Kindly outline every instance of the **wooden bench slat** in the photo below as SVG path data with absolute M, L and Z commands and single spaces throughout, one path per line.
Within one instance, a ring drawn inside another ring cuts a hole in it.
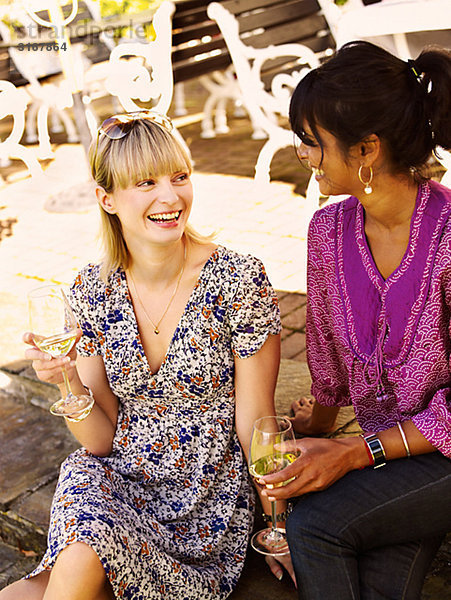
M 269 7 L 263 11 L 244 15 L 238 16 L 239 27 L 240 33 L 254 30 L 261 27 L 271 29 L 280 24 L 287 22 L 298 22 L 299 27 L 302 27 L 303 20 L 313 14 L 308 5 L 303 2 L 297 2 L 281 6 Z
M 173 29 L 183 28 L 190 25 L 197 23 L 201 23 L 205 21 L 209 21 L 206 10 L 207 10 L 208 2 L 203 2 L 202 5 L 190 10 L 179 9 L 177 5 L 172 21 L 173 25 Z
M 207 21 L 203 23 L 191 25 L 180 30 L 174 29 L 173 32 L 173 46 L 177 47 L 181 44 L 189 42 L 192 40 L 201 39 L 206 36 L 215 36 L 220 35 L 217 25 L 211 21 Z
M 191 10 L 195 9 L 199 7 L 207 7 L 211 0 L 174 0 L 176 7 L 176 12 L 187 12 Z
M 294 42 L 303 43 L 315 52 L 323 51 L 328 48 L 335 47 L 331 35 L 321 36 L 317 39 L 318 32 L 327 31 L 326 23 L 322 17 L 314 17 L 303 23 L 302 29 L 296 24 L 286 24 L 282 27 L 277 28 L 276 31 L 268 31 L 243 40 L 245 43 L 261 48 L 267 45 L 268 39 L 271 41 L 275 33 L 279 39 L 284 39 L 283 43 L 290 42 Z M 172 56 L 173 67 L 177 71 L 179 63 L 193 58 L 201 52 L 206 54 L 215 50 L 221 50 L 225 49 L 225 44 L 222 36 L 214 37 L 210 42 L 206 42 L 196 45 L 174 49 Z M 203 59 L 212 61 L 212 57 Z
M 227 10 L 235 15 L 238 15 L 244 12 L 262 9 L 266 7 L 276 6 L 283 7 L 291 0 L 227 0 L 220 3 L 227 9 Z M 297 3 L 306 5 L 306 10 L 310 10 L 312 12 L 316 12 L 320 10 L 320 7 L 317 0 L 297 0 Z
M 305 43 L 315 52 L 321 51 L 334 46 L 331 36 L 316 38 L 318 31 L 329 31 L 324 17 L 318 15 L 319 7 L 317 0 L 228 0 L 222 4 L 236 14 L 244 43 L 260 48 L 273 44 L 290 43 L 294 42 Z M 193 58 L 200 53 L 204 54 L 225 48 L 225 44 L 217 27 L 206 15 L 204 8 L 207 3 L 202 8 L 197 4 L 197 9 L 187 15 L 180 11 L 179 18 L 176 11 L 173 21 L 173 43 L 174 49 L 172 57 L 174 69 L 178 80 L 184 80 L 188 69 L 186 65 L 180 66 L 179 63 Z M 218 56 L 205 56 L 199 62 L 203 66 L 197 65 L 195 71 L 208 72 L 208 64 L 213 70 L 213 65 L 218 65 Z M 262 28 L 265 31 L 246 36 L 242 35 Z M 187 47 L 182 45 L 195 39 L 200 41 Z M 200 39 L 211 36 L 211 41 L 201 42 Z M 177 26 L 182 26 L 185 21 L 185 26 L 177 31 Z
M 181 82 L 203 75 L 210 73 L 216 70 L 223 70 L 232 63 L 228 52 L 224 51 L 224 53 L 213 57 L 205 61 L 190 62 L 186 64 L 179 64 L 175 70 L 174 68 L 174 82 L 177 83 Z
M 209 42 L 194 46 L 182 47 L 173 51 L 172 58 L 173 67 L 177 68 L 178 63 L 191 59 L 192 59 L 200 53 L 205 54 L 210 52 L 219 50 L 227 52 L 223 38 L 216 37 Z

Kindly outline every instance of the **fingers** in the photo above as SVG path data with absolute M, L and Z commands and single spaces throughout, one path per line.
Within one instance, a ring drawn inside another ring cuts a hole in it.
M 266 556 L 265 559 L 270 568 L 271 572 L 280 580 L 282 579 L 283 575 L 283 570 L 281 565 L 286 569 L 290 576 L 296 588 L 297 586 L 295 574 L 290 554 L 286 554 L 288 555 L 278 556 L 279 557 Z
M 288 572 L 296 588 L 297 588 L 297 583 L 294 568 L 292 564 L 291 556 L 289 555 L 286 557 L 284 557 L 285 559 L 283 563 L 285 568 Z
M 314 403 L 314 399 L 305 397 L 302 397 L 292 402 L 291 407 L 292 412 L 293 410 L 294 416 L 299 410 L 306 409 L 311 409 Z
M 33 333 L 29 332 L 25 332 L 23 335 L 23 342 L 30 345 L 35 346 Z
M 75 367 L 75 360 L 69 356 L 63 356 L 58 358 L 54 358 L 49 354 L 40 350 L 33 342 L 33 334 L 27 332 L 23 337 L 23 341 L 29 345 L 24 354 L 25 358 L 32 361 L 32 366 L 40 380 L 48 383 L 57 384 L 62 383 L 63 379 L 62 372 L 64 368 L 68 372 Z
M 303 490 L 302 491 L 303 482 L 295 478 L 292 482 L 280 487 L 272 487 L 270 484 L 263 488 L 261 494 L 265 497 L 271 502 L 281 500 L 288 500 L 292 498 L 301 494 Z
M 304 440 L 296 440 L 295 443 L 288 443 L 283 446 L 289 452 L 297 456 L 293 462 L 281 470 L 261 477 L 257 480 L 260 485 L 276 484 L 285 482 L 298 474 L 302 464 L 300 461 L 302 454 L 301 450 L 304 446 L 303 445 Z
M 36 346 L 32 346 L 32 347 L 26 350 L 24 354 L 25 358 L 29 360 L 43 362 L 43 363 L 52 361 L 52 357 L 51 355 L 40 350 Z
M 283 570 L 278 562 L 276 561 L 274 557 L 270 556 L 266 556 L 265 559 L 270 569 L 273 574 L 279 581 L 282 579 L 283 575 Z
M 32 365 L 39 379 L 47 383 L 58 384 L 62 383 L 64 379 L 63 374 L 63 369 L 71 380 L 71 370 L 75 368 L 75 361 L 71 361 L 70 357 L 62 357 L 57 359 L 51 359 L 50 361 L 44 360 L 34 360 Z

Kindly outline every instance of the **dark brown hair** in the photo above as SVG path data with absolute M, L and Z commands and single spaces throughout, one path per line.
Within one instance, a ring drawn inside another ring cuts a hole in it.
M 376 134 L 385 142 L 393 170 L 397 172 L 406 172 L 412 169 L 420 173 L 438 145 L 449 150 L 451 145 L 451 51 L 444 48 L 430 46 L 424 49 L 415 61 L 405 62 L 376 45 L 363 41 L 354 41 L 345 45 L 330 59 L 319 67 L 311 71 L 300 81 L 292 96 L 289 113 L 291 126 L 295 134 L 308 144 L 303 127 L 308 124 L 319 144 L 323 148 L 317 127 L 321 126 L 336 137 L 346 157 L 349 148 L 372 134 Z

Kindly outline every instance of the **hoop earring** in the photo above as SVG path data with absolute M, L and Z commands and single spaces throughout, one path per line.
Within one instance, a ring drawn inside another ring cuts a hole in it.
M 373 190 L 370 184 L 372 184 L 371 183 L 373 179 L 373 173 L 372 166 L 368 167 L 370 172 L 369 175 L 369 180 L 367 181 L 363 181 L 361 173 L 362 173 L 363 165 L 361 165 L 358 172 L 358 177 L 360 181 L 364 186 L 364 193 L 367 195 L 371 194 Z

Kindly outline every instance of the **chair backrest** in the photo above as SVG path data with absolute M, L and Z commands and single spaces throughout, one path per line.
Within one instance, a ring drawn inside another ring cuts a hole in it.
M 239 31 L 243 43 L 258 48 L 265 48 L 272 44 L 301 43 L 308 47 L 316 53 L 326 52 L 335 46 L 326 21 L 322 14 L 317 0 L 228 0 L 220 2 L 222 6 L 238 19 Z M 173 20 L 173 65 L 175 82 L 181 81 L 228 67 L 232 62 L 225 43 L 216 23 L 208 16 L 207 7 L 211 3 L 207 0 L 188 0 L 176 3 L 176 10 Z
M 173 78 L 171 62 L 171 21 L 175 8 L 174 4 L 168 0 L 164 0 L 156 12 L 153 21 L 156 36 L 154 41 L 144 43 L 136 42 L 118 44 L 111 52 L 109 62 L 110 69 L 106 84 L 107 89 L 111 94 L 116 95 L 126 111 L 139 110 L 140 106 L 133 99 L 138 99 L 143 102 L 155 100 L 154 109 L 162 113 L 167 113 L 172 100 L 173 90 Z
M 208 16 L 218 24 L 232 60 L 242 94 L 244 103 L 255 124 L 259 126 L 270 136 L 281 130 L 277 121 L 278 116 L 287 117 L 290 96 L 294 88 L 307 71 L 319 65 L 319 59 L 309 47 L 299 43 L 287 43 L 264 45 L 256 47 L 244 43 L 240 30 L 240 21 L 224 7 L 233 2 L 212 2 L 208 8 Z M 260 34 L 252 40 L 261 42 Z M 247 26 L 254 26 L 254 21 L 249 22 Z M 259 13 L 257 23 L 262 24 Z M 254 0 L 245 3 L 257 4 Z M 250 19 L 252 14 L 242 18 Z M 273 30 L 271 39 L 275 42 Z M 282 36 L 285 40 L 290 36 Z
M 27 100 L 21 92 L 10 81 L 0 80 L 0 120 L 11 115 L 13 118 L 13 127 L 7 138 L 2 140 L 2 144 L 8 143 L 11 144 L 19 144 L 25 128 L 25 113 L 27 106 Z
M 1 40 L 6 44 L 13 43 L 9 48 L 5 47 L 0 48 L 0 77 L 9 80 L 17 86 L 44 80 L 48 77 L 61 73 L 61 63 L 56 49 L 50 49 L 50 44 L 41 51 L 42 42 L 55 40 L 54 30 L 35 22 L 17 2 L 17 5 L 4 7 L 0 20 L 0 28 Z M 91 0 L 79 0 L 77 12 L 74 19 L 67 27 L 67 31 L 72 43 L 83 42 L 83 53 L 90 63 L 95 63 L 108 60 L 110 49 L 102 42 L 101 27 L 92 27 L 93 22 L 100 19 L 95 6 Z M 18 42 L 25 38 L 37 44 L 38 50 L 19 50 L 17 46 Z M 72 3 L 61 6 L 64 17 L 68 16 L 72 9 Z M 46 9 L 35 12 L 37 16 L 46 21 L 49 19 Z
M 79 0 L 77 12 L 74 18 L 67 26 L 67 33 L 73 43 L 82 42 L 84 45 L 84 53 L 91 63 L 95 63 L 108 60 L 110 50 L 106 44 L 102 42 L 101 33 L 101 27 L 96 28 L 92 26 L 94 22 L 100 19 L 100 12 L 91 0 Z M 61 7 L 64 17 L 67 18 L 71 12 L 73 4 L 69 3 Z M 35 14 L 46 20 L 48 19 L 47 11 L 39 11 Z M 45 29 L 40 25 L 36 25 L 39 33 L 45 33 Z

